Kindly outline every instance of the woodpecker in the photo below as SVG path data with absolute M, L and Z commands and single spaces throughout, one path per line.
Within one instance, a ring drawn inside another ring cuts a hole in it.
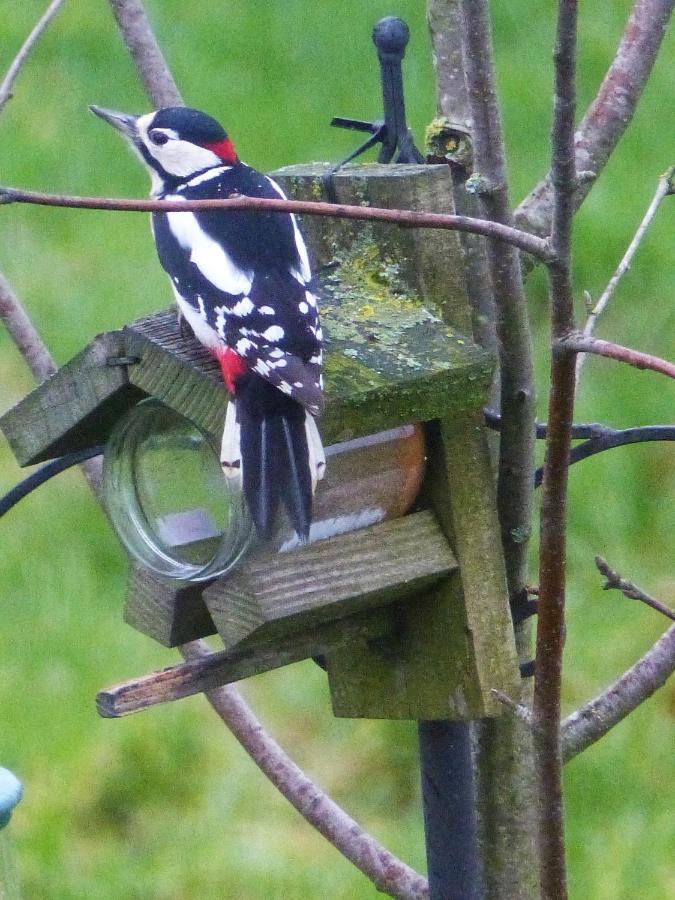
M 264 539 L 271 537 L 281 504 L 301 541 L 309 537 L 313 493 L 325 470 L 325 457 L 316 423 L 322 407 L 322 331 L 306 246 L 294 216 L 286 213 L 208 211 L 152 213 L 152 229 L 160 262 L 170 278 L 179 311 L 202 344 L 217 358 L 229 398 L 222 443 L 221 462 L 225 476 L 241 484 L 258 534 Z M 151 179 L 151 196 L 158 199 L 185 200 L 245 196 L 286 199 L 282 189 L 270 178 L 240 161 L 228 134 L 217 121 L 205 113 L 185 107 L 167 107 L 138 117 L 92 106 L 91 111 L 120 131 L 147 168 Z

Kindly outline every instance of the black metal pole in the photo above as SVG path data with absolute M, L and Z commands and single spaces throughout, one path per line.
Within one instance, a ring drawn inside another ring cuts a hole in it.
M 472 762 L 469 724 L 464 722 L 436 721 L 420 721 L 419 726 L 420 763 L 430 900 L 479 900 L 482 894 L 477 845 L 476 801 Z

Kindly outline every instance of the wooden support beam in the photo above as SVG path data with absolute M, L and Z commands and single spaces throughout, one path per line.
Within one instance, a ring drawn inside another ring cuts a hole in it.
M 96 699 L 98 713 L 105 718 L 118 717 L 158 704 L 176 700 L 314 656 L 322 656 L 343 646 L 368 646 L 369 641 L 384 637 L 396 627 L 394 608 L 358 616 L 321 626 L 306 634 L 289 636 L 271 644 L 265 644 L 249 649 L 215 652 L 207 658 L 186 662 L 140 678 L 134 679 L 99 692 Z

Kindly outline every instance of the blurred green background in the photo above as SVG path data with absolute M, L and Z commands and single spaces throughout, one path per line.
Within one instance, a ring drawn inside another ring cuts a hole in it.
M 78 473 L 71 471 L 45 486 L 0 522 L 0 761 L 25 781 L 25 798 L 11 825 L 26 897 L 67 898 L 374 898 L 376 890 L 308 827 L 266 782 L 200 697 L 118 721 L 99 720 L 92 699 L 99 688 L 174 662 L 176 658 L 120 621 L 127 561 Z M 262 170 L 307 160 L 339 159 L 354 146 L 354 135 L 327 127 L 331 114 L 370 118 L 380 114 L 378 76 L 369 30 L 382 14 L 401 14 L 413 30 L 405 71 L 409 117 L 420 142 L 436 103 L 423 3 L 399 0 L 313 4 L 296 0 L 177 4 L 147 3 L 167 57 L 187 101 L 223 120 L 244 159 Z M 592 561 L 595 552 L 656 595 L 673 604 L 673 449 L 663 444 L 614 450 L 575 467 L 571 476 L 569 625 L 566 653 L 565 706 L 570 711 L 613 679 L 654 641 L 667 625 L 656 613 L 602 592 Z M 91 102 L 131 112 L 149 109 L 105 1 L 67 4 L 36 50 L 0 120 L 0 183 L 71 193 L 145 196 L 146 176 L 112 133 L 86 111 Z M 674 696 L 672 684 L 565 771 L 572 896 L 603 900 L 675 896 L 672 801 Z M 1 213 L 0 266 L 23 298 L 58 361 L 64 362 L 95 335 L 170 303 L 168 284 L 156 261 L 146 216 L 9 207 Z M 411 724 L 335 720 L 330 713 L 324 674 L 310 662 L 251 680 L 242 689 L 282 745 L 369 830 L 414 866 L 424 869 L 415 729 Z M 672 35 L 628 134 L 577 218 L 575 280 L 580 316 L 582 290 L 598 296 L 636 227 L 661 172 L 673 161 Z M 554 3 L 494 3 L 496 49 L 514 199 L 520 199 L 547 167 Z M 673 354 L 672 254 L 673 202 L 667 200 L 597 333 L 660 355 Z M 592 358 L 587 364 L 576 419 L 620 426 L 665 422 L 672 416 L 674 392 L 667 380 Z M 591 100 L 617 43 L 630 3 L 616 0 L 610 4 L 583 4 L 580 36 L 580 110 Z M 4 71 L 46 3 L 3 3 L 0 69 Z M 34 387 L 30 375 L 6 334 L 0 329 L 0 411 L 6 409 Z M 547 336 L 545 279 L 537 272 L 527 283 L 538 356 L 541 417 L 546 418 Z M 3 440 L 0 446 L 0 492 L 23 477 Z

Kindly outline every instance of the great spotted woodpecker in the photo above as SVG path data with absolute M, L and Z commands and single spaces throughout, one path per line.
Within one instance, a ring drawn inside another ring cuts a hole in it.
M 264 538 L 271 536 L 280 503 L 286 508 L 291 523 L 302 540 L 309 536 L 313 493 L 325 470 L 325 457 L 315 420 L 322 407 L 322 335 L 306 246 L 293 215 L 243 211 L 232 213 L 212 211 L 152 213 L 152 227 L 160 262 L 170 277 L 179 309 L 197 338 L 218 359 L 229 397 L 220 458 L 226 477 L 240 480 L 258 533 Z M 149 170 L 154 198 L 186 200 L 229 197 L 236 194 L 268 198 L 286 197 L 275 181 L 241 162 L 228 135 L 216 120 L 192 108 L 172 107 L 135 117 L 92 106 L 92 111 L 122 133 Z

